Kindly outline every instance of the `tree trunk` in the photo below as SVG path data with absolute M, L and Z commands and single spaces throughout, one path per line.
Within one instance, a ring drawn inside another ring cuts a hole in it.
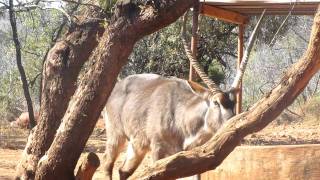
M 15 46 L 16 54 L 16 60 L 20 76 L 22 82 L 24 95 L 27 103 L 27 105 L 29 116 L 29 126 L 28 124 L 29 129 L 32 129 L 36 124 L 34 114 L 32 101 L 29 90 L 28 83 L 24 69 L 21 60 L 22 62 L 21 51 L 21 47 L 20 42 L 18 36 L 16 21 L 15 13 L 13 9 L 13 0 L 9 0 L 9 14 L 10 22 L 12 30 L 12 35 Z
M 107 28 L 100 41 L 98 46 L 89 60 L 89 68 L 72 98 L 62 120 L 62 123 L 57 131 L 56 136 L 46 155 L 41 158 L 36 173 L 36 179 L 57 179 L 61 180 L 74 178 L 74 168 L 87 140 L 88 139 L 114 85 L 121 67 L 126 63 L 127 59 L 130 54 L 135 43 L 144 36 L 158 30 L 163 27 L 173 22 L 183 14 L 186 10 L 192 6 L 194 0 L 180 0 L 172 1 L 148 1 L 147 5 L 135 3 L 128 1 L 119 1 L 117 4 L 116 12 L 112 22 Z
M 50 51 L 44 64 L 43 74 L 42 93 L 40 112 L 38 124 L 31 135 L 33 138 L 32 142 L 28 142 L 23 153 L 23 155 L 16 169 L 16 177 L 19 177 L 23 179 L 34 179 L 36 168 L 39 160 L 49 148 L 54 138 L 56 131 L 67 108 L 70 98 L 75 91 L 77 82 L 76 81 L 80 71 L 83 65 L 90 55 L 91 53 L 98 43 L 97 39 L 102 35 L 103 29 L 100 24 L 101 20 L 96 19 L 104 17 L 93 9 L 90 9 L 85 15 L 82 19 L 80 24 L 76 25 L 66 33 L 62 41 L 57 42 L 53 48 Z M 90 17 L 95 18 L 93 21 Z
M 52 34 L 51 39 L 50 37 L 51 41 L 50 44 L 46 51 L 46 52 L 42 60 L 42 65 L 41 72 L 43 71 L 45 62 L 46 62 L 48 55 L 50 51 L 56 43 L 61 36 L 64 30 L 68 23 L 68 19 L 65 17 L 63 17 L 63 20 L 60 25 L 56 28 Z M 40 80 L 39 95 L 39 103 L 41 107 L 42 89 L 43 89 L 42 87 L 43 77 L 40 73 Z M 70 16 L 74 15 L 74 13 L 78 10 L 79 6 L 79 4 L 77 4 L 77 5 L 73 7 L 70 11 L 71 12 L 67 12 Z M 94 15 L 93 17 L 95 17 Z
M 315 73 L 320 69 L 320 12 L 318 11 L 315 17 L 308 48 L 303 57 L 286 72 L 279 84 L 267 95 L 259 101 L 249 110 L 238 115 L 229 120 L 217 133 L 214 137 L 205 144 L 190 151 L 181 152 L 159 161 L 152 165 L 134 174 L 130 179 L 163 179 L 184 177 L 214 169 L 227 157 L 246 135 L 256 132 L 262 129 L 270 123 L 274 119 L 288 106 L 292 103 L 297 96 L 301 93 Z

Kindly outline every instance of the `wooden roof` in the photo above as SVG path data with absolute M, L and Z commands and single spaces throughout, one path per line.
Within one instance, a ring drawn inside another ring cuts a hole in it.
M 256 15 L 261 14 L 264 9 L 268 9 L 267 10 L 266 14 L 273 15 L 287 15 L 289 11 L 293 8 L 292 14 L 297 15 L 314 15 L 318 5 L 320 4 L 320 0 L 201 0 L 199 1 L 207 5 L 213 6 L 217 8 L 235 12 L 244 15 Z

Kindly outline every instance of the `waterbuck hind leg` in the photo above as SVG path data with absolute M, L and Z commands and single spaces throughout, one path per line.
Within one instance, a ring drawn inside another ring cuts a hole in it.
M 123 165 L 119 170 L 120 180 L 125 180 L 130 176 L 133 174 L 133 173 L 137 168 L 143 159 L 145 155 L 147 150 L 146 149 L 141 147 L 139 143 L 132 140 L 130 140 L 128 144 L 126 154 L 126 158 Z
M 114 164 L 117 158 L 124 146 L 126 140 L 125 137 L 117 137 L 117 138 L 110 136 L 109 137 L 107 136 L 106 148 L 104 156 L 104 167 L 105 175 L 107 180 L 112 180 L 112 172 Z

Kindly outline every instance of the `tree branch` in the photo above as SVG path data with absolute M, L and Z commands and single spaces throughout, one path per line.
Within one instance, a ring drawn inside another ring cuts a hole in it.
M 67 18 L 69 22 L 73 22 L 71 17 L 64 9 L 57 7 L 44 6 L 35 4 L 31 4 L 33 5 L 27 5 L 19 7 L 20 8 L 14 11 L 19 12 L 28 11 L 32 10 L 37 9 L 45 10 L 50 9 L 56 10 L 66 17 Z
M 83 65 L 87 60 L 93 50 L 98 45 L 98 40 L 102 35 L 104 28 L 100 25 L 102 21 L 84 19 L 66 32 L 62 40 L 57 42 L 51 50 L 50 50 L 44 63 L 42 75 L 43 80 L 41 84 L 42 88 L 41 104 L 40 108 L 39 121 L 33 134 L 34 138 L 32 142 L 28 142 L 25 148 L 24 153 L 19 163 L 16 168 L 16 178 L 25 179 L 34 179 L 38 162 L 41 157 L 43 156 L 50 146 L 55 136 L 57 129 L 61 123 L 61 119 L 65 113 L 69 102 L 69 100 L 74 93 L 76 88 L 78 75 Z M 92 8 L 85 8 L 83 14 L 85 17 L 104 18 L 103 14 L 93 10 Z
M 5 3 L 0 1 L 0 4 L 4 5 L 2 6 L 4 7 L 0 7 L 0 10 L 2 8 L 9 9 L 9 5 L 8 5 Z
M 21 61 L 22 61 L 21 52 L 21 45 L 18 37 L 18 33 L 17 29 L 15 13 L 13 10 L 13 0 L 9 0 L 9 17 L 12 30 L 12 35 L 15 47 L 16 53 L 16 60 L 22 83 L 24 95 L 27 103 L 27 107 L 28 109 L 30 122 L 29 123 L 29 128 L 32 129 L 36 124 L 33 109 L 32 100 L 29 91 L 28 83 L 26 75 Z
M 61 0 L 64 2 L 71 3 L 84 6 L 91 6 L 98 9 L 102 10 L 102 8 L 101 7 L 94 4 L 87 3 L 83 3 L 79 1 L 79 2 L 71 0 Z

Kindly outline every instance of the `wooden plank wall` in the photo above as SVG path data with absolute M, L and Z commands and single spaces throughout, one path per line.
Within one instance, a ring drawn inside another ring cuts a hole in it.
M 320 180 L 320 145 L 287 145 L 285 146 L 241 146 L 236 148 L 224 161 L 216 170 L 207 172 L 201 175 L 201 180 Z

